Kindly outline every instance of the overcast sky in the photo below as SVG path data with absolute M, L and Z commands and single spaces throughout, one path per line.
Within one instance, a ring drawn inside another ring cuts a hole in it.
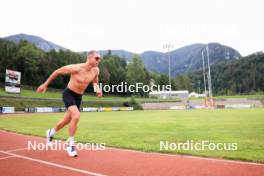
M 84 51 L 94 49 L 98 50 L 105 49 L 124 49 L 129 51 L 138 53 L 148 50 L 163 51 L 163 44 L 168 43 L 172 43 L 176 48 L 195 43 L 199 43 L 218 42 L 222 44 L 230 46 L 238 50 L 243 56 L 258 51 L 264 51 L 264 10 L 262 0 L 182 0 L 180 1 L 174 0 L 95 0 L 91 1 L 85 0 L 0 0 L 0 37 L 21 33 L 36 35 L 74 51 Z

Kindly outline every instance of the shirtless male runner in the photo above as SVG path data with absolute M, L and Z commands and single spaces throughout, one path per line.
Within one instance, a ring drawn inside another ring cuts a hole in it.
M 102 92 L 100 89 L 98 84 L 99 80 L 99 71 L 98 65 L 101 59 L 99 53 L 95 51 L 90 51 L 87 55 L 87 59 L 85 63 L 75 64 L 64 66 L 54 71 L 44 83 L 38 87 L 37 92 L 40 93 L 45 93 L 49 84 L 54 80 L 57 76 L 62 75 L 70 74 L 70 80 L 68 83 L 67 87 L 63 92 L 63 101 L 67 110 L 65 114 L 63 119 L 58 122 L 53 128 L 46 131 L 47 140 L 47 144 L 50 145 L 53 138 L 56 132 L 57 132 L 65 126 L 69 124 L 69 136 L 68 143 L 67 152 L 70 157 L 76 157 L 77 153 L 75 147 L 74 136 L 76 132 L 78 123 L 80 118 L 80 105 L 82 100 L 82 96 L 84 92 L 88 85 L 92 82 L 95 90 L 98 97 L 102 97 Z

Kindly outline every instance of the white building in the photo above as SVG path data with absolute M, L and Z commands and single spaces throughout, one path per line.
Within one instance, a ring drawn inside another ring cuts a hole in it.
M 205 94 L 199 94 L 195 92 L 191 92 L 189 95 L 189 97 L 195 97 L 196 98 L 205 97 Z
M 161 98 L 165 99 L 170 98 L 176 98 L 187 99 L 189 96 L 189 91 L 187 90 L 182 90 L 180 91 L 154 91 L 149 93 L 149 97 L 152 98 Z

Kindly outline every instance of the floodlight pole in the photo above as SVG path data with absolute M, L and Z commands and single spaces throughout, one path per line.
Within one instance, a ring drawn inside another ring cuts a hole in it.
M 202 52 L 202 56 L 203 70 L 203 74 L 204 84 L 205 96 L 207 96 L 207 91 L 206 82 L 205 69 L 204 56 L 203 50 Z
M 202 50 L 202 57 L 203 71 L 204 86 L 204 92 L 205 96 L 204 103 L 205 108 L 209 107 L 208 106 L 207 92 L 207 88 L 206 84 L 207 82 L 206 81 L 205 66 L 204 56 L 204 52 Z
M 163 44 L 163 49 L 165 49 L 166 50 L 167 48 L 167 53 L 166 51 L 167 54 L 168 60 L 169 66 L 168 64 L 169 78 L 169 84 L 171 87 L 171 62 L 170 53 L 170 49 L 174 47 L 173 46 L 172 44 L 165 44 L 164 46 Z
M 209 94 L 210 98 L 212 96 L 211 83 L 211 78 L 210 63 L 209 52 L 208 43 L 206 46 L 207 55 L 208 69 L 208 82 Z
M 209 50 L 208 43 L 206 47 L 207 54 L 208 68 L 208 86 L 209 92 L 210 104 L 212 109 L 215 107 L 213 107 L 214 105 L 213 99 L 212 88 L 211 77 L 210 62 Z

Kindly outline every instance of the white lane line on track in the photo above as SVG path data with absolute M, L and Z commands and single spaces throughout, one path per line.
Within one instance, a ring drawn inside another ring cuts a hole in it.
M 8 157 L 4 157 L 0 158 L 0 160 L 2 160 L 15 157 L 16 156 L 6 156 Z
M 19 149 L 14 149 L 6 151 L 7 152 L 11 152 L 20 151 L 28 149 L 29 148 L 17 148 Z
M 98 173 L 92 172 L 85 170 L 75 168 L 63 165 L 50 162 L 42 160 L 36 159 L 29 157 L 21 155 L 10 153 L 5 151 L 1 151 L 0 149 L 0 153 L 2 153 L 10 155 L 14 157 L 15 157 L 23 159 L 28 160 L 35 162 L 52 166 L 65 169 L 81 173 L 87 174 L 93 176 L 106 176 Z

